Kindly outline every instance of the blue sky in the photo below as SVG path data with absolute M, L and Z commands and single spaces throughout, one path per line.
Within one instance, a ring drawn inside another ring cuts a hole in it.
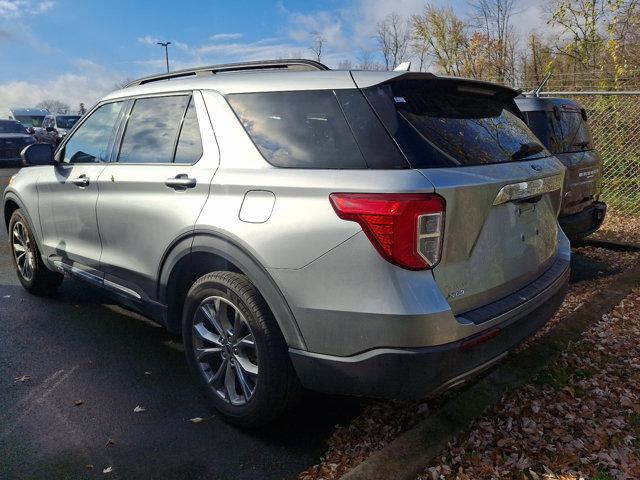
M 31 0 L 0 0 L 0 79 L 0 107 L 15 105 L 31 106 L 46 97 L 76 105 L 81 101 L 91 105 L 125 79 L 162 71 L 164 67 L 164 51 L 154 43 L 159 40 L 174 42 L 170 47 L 171 68 L 244 60 L 299 56 L 311 58 L 312 31 L 321 32 L 326 41 L 325 63 L 335 67 L 340 60 L 349 59 L 355 62 L 362 51 L 375 50 L 375 42 L 372 37 L 376 22 L 392 11 L 407 15 L 421 11 L 426 0 L 317 0 L 312 2 L 297 0 L 176 1 L 68 0 L 43 1 Z M 467 7 L 465 0 L 451 3 L 462 15 Z M 435 1 L 439 5 L 449 2 Z

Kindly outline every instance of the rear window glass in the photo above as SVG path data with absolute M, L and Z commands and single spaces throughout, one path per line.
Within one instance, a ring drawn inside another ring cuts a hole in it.
M 71 129 L 80 118 L 80 116 L 57 116 L 56 119 L 57 124 L 58 128 L 69 129 Z
M 331 169 L 398 168 L 406 167 L 406 162 L 397 149 L 360 92 L 356 90 L 340 91 L 310 91 L 248 93 L 227 95 L 227 99 L 249 135 L 265 159 L 274 166 L 281 167 Z
M 552 153 L 567 153 L 585 150 L 589 149 L 593 149 L 592 139 L 586 122 L 583 120 L 581 112 L 577 110 L 564 111 L 556 107 L 556 111 L 534 111 L 524 112 L 529 126 L 536 135 Z
M 5 133 L 24 134 L 26 133 L 26 129 L 21 123 L 13 121 L 0 121 L 0 133 Z
M 45 116 L 31 116 L 17 115 L 13 117 L 21 123 L 26 126 L 41 127 L 44 120 Z
M 589 149 L 593 148 L 592 141 L 587 124 L 583 119 L 580 111 L 572 110 L 570 111 L 562 111 L 560 114 L 560 127 L 562 138 L 563 151 L 568 152 L 580 151 L 585 149 Z
M 412 167 L 421 168 L 489 164 L 544 157 L 549 154 L 517 113 L 512 98 L 497 97 L 491 92 L 478 87 L 468 86 L 458 81 L 436 80 L 402 80 L 366 89 L 365 94 L 407 157 Z

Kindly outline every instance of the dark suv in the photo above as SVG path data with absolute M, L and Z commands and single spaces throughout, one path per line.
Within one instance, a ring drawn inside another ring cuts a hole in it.
M 22 161 L 19 153 L 27 146 L 35 143 L 35 139 L 28 132 L 25 126 L 18 121 L 14 120 L 0 120 L 0 167 L 15 166 L 21 165 Z
M 597 230 L 604 220 L 607 205 L 599 200 L 602 182 L 602 159 L 595 149 L 587 124 L 587 115 L 585 109 L 572 100 L 562 98 L 527 96 L 516 97 L 516 103 L 531 129 L 542 142 L 567 168 L 564 184 L 564 195 L 559 218 L 560 224 L 567 236 L 573 241 L 586 237 Z

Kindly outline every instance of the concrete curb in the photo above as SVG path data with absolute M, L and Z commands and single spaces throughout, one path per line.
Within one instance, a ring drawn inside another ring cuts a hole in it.
M 588 239 L 581 240 L 576 246 L 587 246 L 599 248 L 604 248 L 609 250 L 618 251 L 624 251 L 635 252 L 640 251 L 640 244 L 606 240 L 594 239 Z
M 570 343 L 579 339 L 582 332 L 601 319 L 602 315 L 610 311 L 636 287 L 640 285 L 640 267 L 621 274 L 614 282 L 576 310 L 546 335 L 533 343 L 526 349 L 508 358 L 493 371 L 450 400 L 409 431 L 402 434 L 395 440 L 344 475 L 342 480 L 414 480 L 434 457 L 445 448 L 448 442 L 488 408 L 498 403 L 505 393 L 529 381 L 547 364 L 558 357 Z

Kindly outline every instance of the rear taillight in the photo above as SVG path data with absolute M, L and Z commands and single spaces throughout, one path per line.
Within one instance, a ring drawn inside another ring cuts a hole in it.
M 443 198 L 435 194 L 376 194 L 334 193 L 330 195 L 331 204 L 341 219 L 358 222 L 374 246 L 385 259 L 403 268 L 414 270 L 433 268 L 440 261 L 444 224 L 445 203 Z

